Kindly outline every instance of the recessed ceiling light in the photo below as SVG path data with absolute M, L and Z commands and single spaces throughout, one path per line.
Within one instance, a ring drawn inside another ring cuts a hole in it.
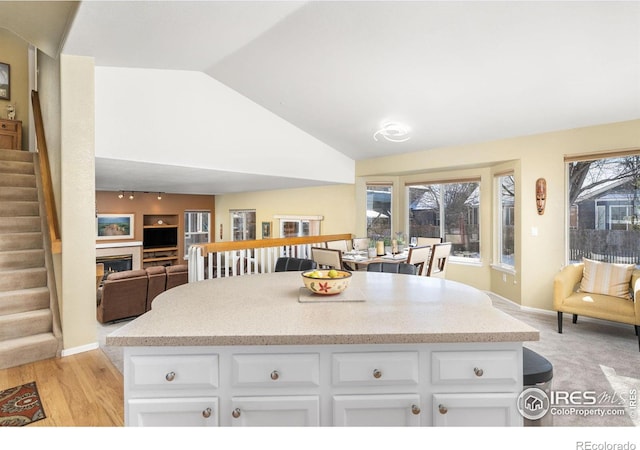
M 381 137 L 390 142 L 396 142 L 394 143 L 404 142 L 410 139 L 410 129 L 408 126 L 398 122 L 386 122 L 382 124 L 380 129 L 375 132 L 373 136 L 376 141 Z

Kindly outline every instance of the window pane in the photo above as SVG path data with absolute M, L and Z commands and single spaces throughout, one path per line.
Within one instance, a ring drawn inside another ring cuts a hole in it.
M 367 235 L 374 238 L 383 237 L 391 238 L 391 225 L 392 185 L 367 185 Z
M 586 161 L 575 161 L 567 164 L 569 183 L 569 213 L 571 218 L 569 230 L 569 262 L 578 262 L 584 257 L 603 261 L 621 263 L 640 263 L 640 226 L 639 221 L 640 199 L 640 154 L 623 157 L 605 158 Z
M 256 240 L 256 217 L 255 210 L 231 210 L 232 241 L 249 240 Z
M 442 237 L 444 241 L 453 243 L 452 256 L 479 259 L 479 208 L 480 204 L 479 183 L 475 182 L 432 184 L 416 185 L 408 187 L 409 205 L 409 237 Z
M 184 224 L 185 230 L 184 239 L 185 247 L 184 245 L 185 256 L 188 255 L 188 250 L 191 245 L 197 244 L 206 243 L 211 241 L 209 231 L 208 225 L 210 217 L 210 211 L 185 211 L 184 216 Z
M 499 218 L 499 229 L 498 233 L 499 247 L 498 257 L 500 264 L 513 267 L 515 265 L 514 250 L 515 252 L 514 217 L 515 191 L 515 184 L 513 175 L 507 175 L 498 177 L 497 184 L 498 184 Z

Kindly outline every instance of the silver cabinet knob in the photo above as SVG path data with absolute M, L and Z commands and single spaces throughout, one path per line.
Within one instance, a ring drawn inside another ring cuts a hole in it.
M 209 418 L 210 417 L 212 413 L 212 409 L 211 408 L 207 408 L 202 412 L 202 416 L 205 418 Z
M 271 372 L 270 377 L 274 381 L 279 379 L 279 372 L 276 370 L 275 370 Z
M 438 406 L 439 413 L 445 415 L 443 414 L 447 414 L 448 410 L 444 405 L 440 404 Z
M 239 418 L 241 414 L 241 410 L 238 408 L 237 408 L 233 410 L 232 415 L 233 418 Z
M 475 367 L 473 369 L 476 376 L 480 377 L 483 376 L 483 369 Z
M 414 404 L 411 407 L 411 412 L 415 415 L 419 415 L 421 412 L 421 410 L 419 406 Z
M 175 372 L 171 371 L 173 372 L 168 372 L 165 376 L 166 381 L 170 382 L 174 380 L 176 376 Z
M 382 374 L 380 370 L 376 369 L 374 369 L 373 372 L 373 377 L 377 379 L 381 378 Z

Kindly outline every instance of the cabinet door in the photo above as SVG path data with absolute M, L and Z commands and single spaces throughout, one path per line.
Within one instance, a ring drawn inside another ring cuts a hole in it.
M 420 426 L 420 396 L 416 394 L 383 394 L 379 395 L 337 395 L 333 397 L 333 426 L 339 426 Z
M 319 396 L 267 396 L 263 397 L 232 397 L 231 426 L 319 426 Z
M 517 409 L 517 393 L 469 393 L 465 394 L 433 394 L 433 426 L 522 426 L 522 418 Z
M 128 401 L 128 411 L 127 426 L 166 427 L 174 426 L 178 427 L 199 426 L 214 427 L 219 425 L 218 398 L 214 397 L 206 398 L 184 398 L 162 399 L 132 399 Z

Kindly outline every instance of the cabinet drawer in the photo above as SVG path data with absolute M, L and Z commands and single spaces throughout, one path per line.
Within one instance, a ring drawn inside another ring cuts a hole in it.
M 136 399 L 128 401 L 128 421 L 127 426 L 171 427 L 201 426 L 212 427 L 219 426 L 219 402 L 217 397 L 210 398 L 186 398 L 164 399 Z
M 4 131 L 16 132 L 18 129 L 18 124 L 17 122 L 5 121 L 1 121 L 0 124 L 0 128 Z
M 203 355 L 195 354 L 190 355 L 144 356 L 131 356 L 130 375 L 131 389 L 153 389 L 157 388 L 168 389 L 199 388 L 218 388 L 218 355 Z
M 508 350 L 494 351 L 446 352 L 432 352 L 432 383 L 437 384 L 452 384 L 456 383 L 491 384 L 498 383 L 513 384 L 518 383 L 521 378 L 522 369 L 519 363 L 517 352 Z
M 416 385 L 419 380 L 419 360 L 417 352 L 372 352 L 370 353 L 337 353 L 332 355 L 332 380 L 334 385 L 378 385 L 393 384 Z
M 232 381 L 234 386 L 241 387 L 284 387 L 301 386 L 314 387 L 319 385 L 319 354 L 239 354 L 232 357 Z

